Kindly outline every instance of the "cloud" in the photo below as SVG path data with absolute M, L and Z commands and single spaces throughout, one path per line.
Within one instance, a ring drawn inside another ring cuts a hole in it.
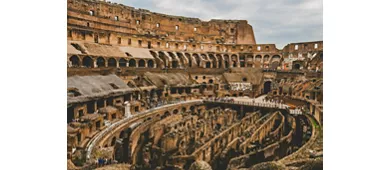
M 323 0 L 113 0 L 112 2 L 120 3 L 138 8 L 147 9 L 151 11 L 165 14 L 199 18 L 203 20 L 218 19 L 238 19 L 247 20 L 253 27 L 257 43 L 275 43 L 278 48 L 282 48 L 289 43 L 296 42 L 315 41 L 323 39 Z

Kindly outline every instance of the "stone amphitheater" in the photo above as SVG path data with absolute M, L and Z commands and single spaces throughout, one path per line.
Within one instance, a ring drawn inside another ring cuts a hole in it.
M 67 0 L 67 157 L 68 169 L 82 169 L 189 170 L 246 170 L 269 169 L 322 169 L 323 85 L 323 42 L 293 42 L 279 49 L 273 44 L 256 44 L 252 26 L 245 20 L 217 20 L 203 21 L 199 19 L 158 13 L 110 2 L 90 0 Z

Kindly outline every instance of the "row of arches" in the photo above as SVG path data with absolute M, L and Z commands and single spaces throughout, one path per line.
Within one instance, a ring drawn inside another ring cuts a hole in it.
M 235 54 L 231 55 L 225 54 L 202 54 L 192 53 L 194 54 L 176 52 L 176 54 L 173 52 L 164 52 L 160 51 L 158 52 L 150 51 L 154 59 L 129 59 L 121 58 L 118 60 L 112 57 L 111 58 L 97 57 L 95 60 L 94 57 L 89 56 L 85 56 L 81 58 L 75 54 L 69 58 L 69 64 L 73 67 L 78 67 L 80 66 L 89 68 L 116 67 L 128 67 L 167 68 L 182 68 L 186 67 L 211 68 L 253 67 L 254 67 L 254 62 L 267 63 L 274 63 L 271 65 L 278 65 L 282 58 L 278 55 L 274 55 L 270 58 L 268 54 L 263 57 L 260 55 L 245 55 L 239 56 Z
M 154 51 L 150 50 L 151 55 L 155 58 L 157 63 L 158 67 L 165 68 L 179 68 L 188 67 L 211 68 L 220 68 L 243 67 L 254 67 L 254 62 L 268 63 L 275 62 L 275 61 L 280 62 L 281 58 L 280 55 L 273 55 L 271 58 L 270 55 L 264 55 L 264 57 L 261 55 L 240 55 L 234 54 L 230 55 L 226 54 L 214 54 L 192 53 L 172 52 Z
M 128 60 L 120 57 L 119 62 L 117 59 L 113 58 L 109 58 L 107 59 L 103 57 L 98 57 L 95 59 L 89 56 L 84 56 L 81 60 L 79 56 L 74 55 L 69 58 L 70 65 L 74 67 L 82 66 L 85 67 L 89 68 L 93 68 L 98 67 L 96 68 L 109 67 L 142 67 L 153 68 L 155 67 L 154 60 L 150 59 L 146 61 L 143 59 L 132 59 Z

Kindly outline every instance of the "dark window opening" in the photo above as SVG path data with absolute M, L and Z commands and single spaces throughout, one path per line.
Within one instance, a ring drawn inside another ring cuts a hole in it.
M 142 40 L 138 40 L 138 45 L 141 46 L 142 46 Z
M 95 103 L 93 102 L 88 102 L 87 105 L 87 113 L 94 113 L 95 109 Z
M 138 67 L 145 67 L 145 61 L 143 60 L 139 60 Z
M 100 121 L 97 121 L 95 125 L 97 130 L 100 129 L 101 126 L 99 125 L 101 124 Z
M 151 43 L 152 42 L 148 41 L 148 46 L 149 50 L 151 47 Z
M 117 43 L 120 44 L 121 44 L 121 38 L 119 36 L 117 39 Z
M 136 67 L 136 61 L 133 59 L 132 58 L 129 62 L 129 67 Z
M 84 111 L 85 110 L 81 109 L 78 111 L 79 117 L 85 116 L 84 115 Z
M 94 42 L 97 43 L 99 42 L 99 38 L 98 34 L 95 34 L 94 38 Z
M 110 86 L 115 89 L 119 89 L 119 87 L 113 83 L 109 83 Z
M 148 60 L 148 64 L 147 64 L 149 68 L 153 68 L 154 67 L 154 63 L 153 60 Z
M 131 45 L 131 39 L 128 39 L 128 45 Z

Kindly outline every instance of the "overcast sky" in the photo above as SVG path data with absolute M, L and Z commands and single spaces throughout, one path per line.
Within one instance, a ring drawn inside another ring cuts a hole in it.
M 248 20 L 249 24 L 253 27 L 257 44 L 272 43 L 276 44 L 278 48 L 282 48 L 289 43 L 294 42 L 302 42 L 323 40 L 323 0 L 111 0 L 111 2 L 115 2 L 134 7 L 139 8 L 147 9 L 153 12 L 189 17 L 199 18 L 206 21 L 213 19 L 233 19 Z

